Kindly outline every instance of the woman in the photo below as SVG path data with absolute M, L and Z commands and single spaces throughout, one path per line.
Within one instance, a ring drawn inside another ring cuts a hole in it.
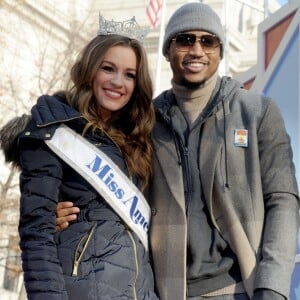
M 31 119 L 25 130 L 18 137 L 18 157 L 14 162 L 21 167 L 20 185 L 21 193 L 21 201 L 19 231 L 25 284 L 29 300 L 42 299 L 147 299 L 155 300 L 154 283 L 147 247 L 137 232 L 120 217 L 118 212 L 87 178 L 71 164 L 52 144 L 61 129 L 71 129 L 71 137 L 83 137 L 89 150 L 98 151 L 116 164 L 116 173 L 125 174 L 142 192 L 147 185 L 151 171 L 152 144 L 150 135 L 154 122 L 154 112 L 152 104 L 152 88 L 145 51 L 139 41 L 120 35 L 109 34 L 97 36 L 85 47 L 71 70 L 71 87 L 50 97 L 46 95 L 39 98 L 37 104 L 32 108 Z M 59 232 L 55 231 L 55 210 L 59 199 L 68 199 L 80 208 L 80 216 L 66 229 Z M 117 181 L 113 182 L 113 173 L 102 179 L 99 174 L 102 166 L 96 175 L 112 190 L 116 190 Z M 1 132 L 2 145 L 6 135 L 7 125 Z M 89 168 L 96 173 L 95 160 Z M 76 154 L 81 152 L 72 144 Z M 146 231 L 147 223 L 142 223 Z M 5 141 L 10 147 L 13 143 Z M 139 218 L 135 223 L 141 223 Z

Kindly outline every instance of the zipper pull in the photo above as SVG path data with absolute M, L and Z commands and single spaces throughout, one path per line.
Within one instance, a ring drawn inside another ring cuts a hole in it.
M 74 277 L 78 276 L 78 267 L 79 263 L 77 259 L 75 262 L 74 260 L 73 267 L 72 276 Z

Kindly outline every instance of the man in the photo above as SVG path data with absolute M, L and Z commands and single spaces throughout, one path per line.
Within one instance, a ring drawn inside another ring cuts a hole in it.
M 152 221 L 150 231 L 150 238 L 156 282 L 159 295 L 161 300 L 204 299 L 232 299 L 279 300 L 288 299 L 291 273 L 294 265 L 299 213 L 299 201 L 291 150 L 290 141 L 277 107 L 271 100 L 243 89 L 238 82 L 227 77 L 218 77 L 218 68 L 224 52 L 224 33 L 219 17 L 209 6 L 198 2 L 183 5 L 174 12 L 167 25 L 164 38 L 163 53 L 169 62 L 173 73 L 172 88 L 162 93 L 154 100 L 158 119 L 153 134 L 155 148 L 153 181 L 150 188 L 150 204 L 152 208 Z M 59 221 L 62 226 L 67 226 L 63 218 Z M 64 215 L 63 209 L 58 212 L 58 216 Z M 66 210 L 74 210 L 66 204 Z

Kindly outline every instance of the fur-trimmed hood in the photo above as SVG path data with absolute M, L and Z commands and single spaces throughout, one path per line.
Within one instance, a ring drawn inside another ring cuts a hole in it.
M 5 162 L 11 163 L 15 166 L 19 166 L 18 149 L 18 138 L 20 134 L 24 131 L 26 127 L 29 123 L 31 119 L 31 115 L 23 114 L 24 115 L 15 117 L 5 124 L 0 130 L 0 147 L 4 154 L 5 158 Z
M 25 114 L 13 118 L 0 129 L 0 147 L 4 154 L 6 163 L 11 163 L 15 166 L 19 166 L 19 140 L 27 127 L 30 132 L 32 137 L 39 137 L 41 128 L 45 128 L 46 132 L 50 128 L 52 124 L 57 124 L 61 122 L 81 117 L 81 114 L 67 104 L 65 98 L 58 96 L 43 95 L 37 99 L 37 104 L 32 107 L 30 114 Z M 37 133 L 33 135 L 33 131 Z

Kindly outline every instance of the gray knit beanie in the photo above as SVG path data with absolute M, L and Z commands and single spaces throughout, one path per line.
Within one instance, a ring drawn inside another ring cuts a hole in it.
M 164 56 L 166 56 L 168 48 L 170 44 L 171 39 L 174 38 L 177 33 L 194 30 L 200 30 L 209 32 L 218 36 L 224 47 L 225 38 L 223 28 L 219 17 L 213 9 L 209 6 L 205 4 L 198 2 L 193 3 L 189 3 L 185 4 L 176 10 L 171 17 L 166 27 L 164 38 L 162 51 Z M 223 48 L 221 45 L 221 57 L 223 57 Z

